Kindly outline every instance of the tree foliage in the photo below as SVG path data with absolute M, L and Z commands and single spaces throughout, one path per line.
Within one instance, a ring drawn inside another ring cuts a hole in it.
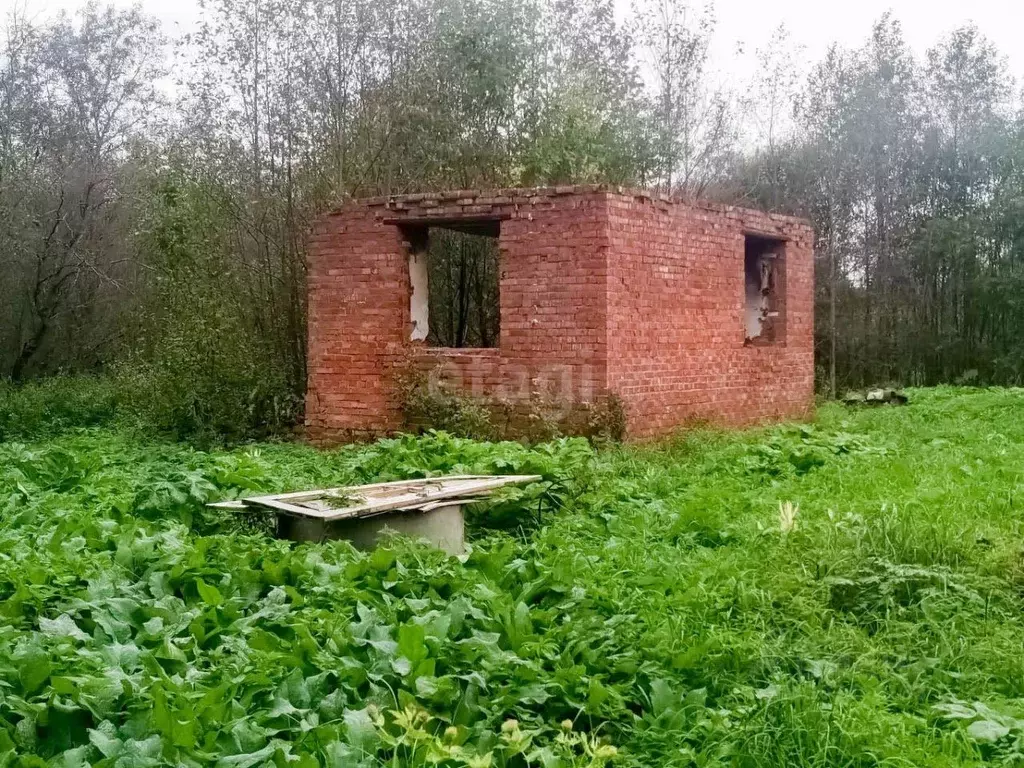
M 887 15 L 878 22 L 868 43 L 853 51 L 834 49 L 815 68 L 796 101 L 796 121 L 776 169 L 757 155 L 740 172 L 753 198 L 770 207 L 804 213 L 814 220 L 818 234 L 818 358 L 823 380 L 831 388 L 885 381 L 932 383 L 947 381 L 1018 383 L 1024 374 L 1017 306 L 1024 266 L 1020 212 L 1024 204 L 1022 118 L 1003 56 L 971 25 L 957 29 L 930 49 L 922 62 L 910 55 L 897 22 Z

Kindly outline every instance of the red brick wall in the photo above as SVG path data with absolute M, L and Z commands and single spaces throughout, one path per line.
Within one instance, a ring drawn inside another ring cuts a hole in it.
M 737 425 L 808 414 L 813 405 L 813 233 L 807 224 L 799 220 L 722 206 L 678 204 L 637 195 L 613 195 L 608 203 L 612 256 L 609 277 L 609 389 L 621 396 L 627 412 L 627 433 L 632 437 L 651 437 L 665 434 L 688 421 L 702 420 Z M 783 314 L 781 340 L 764 346 L 744 344 L 744 232 L 786 240 L 780 283 Z
M 313 439 L 396 431 L 402 427 L 400 377 L 410 370 L 430 371 L 438 367 L 445 380 L 479 397 L 517 402 L 538 398 L 588 403 L 603 394 L 606 377 L 606 284 L 608 244 L 606 193 L 597 187 L 565 187 L 540 190 L 510 190 L 488 194 L 465 191 L 357 201 L 322 219 L 311 238 L 309 249 L 309 365 L 306 422 Z M 498 349 L 441 350 L 408 340 L 411 328 L 407 228 L 471 220 L 500 219 L 500 336 Z
M 320 219 L 308 242 L 308 339 L 306 423 L 314 437 L 333 433 L 342 438 L 398 428 L 401 417 L 390 391 L 393 372 L 406 355 L 410 287 L 407 256 L 399 228 L 381 226 L 370 209 L 353 205 Z
M 806 413 L 813 399 L 811 230 L 800 221 L 733 209 L 682 205 L 594 186 L 480 193 L 464 191 L 355 201 L 320 220 L 309 243 L 309 371 L 306 424 L 316 440 L 398 431 L 403 426 L 398 379 L 411 370 L 442 370 L 447 381 L 484 400 L 593 402 L 610 392 L 618 394 L 626 406 L 631 437 L 659 436 L 696 417 L 736 424 Z M 501 330 L 498 350 L 436 350 L 411 340 L 407 228 L 469 220 L 499 220 Z M 773 346 L 743 346 L 743 231 L 785 238 L 785 340 Z

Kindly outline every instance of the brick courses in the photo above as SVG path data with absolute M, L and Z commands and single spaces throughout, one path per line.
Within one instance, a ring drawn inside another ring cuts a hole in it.
M 411 370 L 442 370 L 445 379 L 480 399 L 519 402 L 539 399 L 590 404 L 611 393 L 625 405 L 628 437 L 658 437 L 694 419 L 736 425 L 809 414 L 813 404 L 813 232 L 802 220 L 724 206 L 677 202 L 643 193 L 602 186 L 567 186 L 482 192 L 466 190 L 355 200 L 319 219 L 309 240 L 309 338 L 307 427 L 313 440 L 325 441 L 395 432 L 403 427 L 399 381 Z M 497 349 L 432 349 L 411 340 L 409 261 L 410 235 L 423 226 L 465 225 L 467 221 L 499 228 L 501 338 Z M 762 345 L 744 344 L 744 233 L 786 241 L 780 276 L 784 309 L 778 341 Z

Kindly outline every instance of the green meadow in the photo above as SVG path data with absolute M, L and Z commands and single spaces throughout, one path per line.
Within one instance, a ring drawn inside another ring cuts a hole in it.
M 0 766 L 542 766 L 951 766 L 1024 762 L 1024 389 L 911 389 L 909 406 L 855 409 L 824 404 L 814 422 L 735 432 L 695 429 L 655 446 L 596 446 L 574 438 L 531 447 L 429 434 L 322 452 L 301 444 L 267 443 L 206 450 L 153 438 L 129 426 L 11 428 L 0 446 Z M 470 551 L 458 559 L 398 537 L 368 554 L 340 542 L 297 545 L 273 538 L 271 520 L 209 511 L 206 502 L 249 494 L 454 473 L 539 473 L 544 481 L 508 492 L 469 514 Z

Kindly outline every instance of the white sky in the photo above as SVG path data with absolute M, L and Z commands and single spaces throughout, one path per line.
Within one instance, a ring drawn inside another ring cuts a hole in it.
M 717 26 L 712 48 L 712 66 L 727 77 L 748 78 L 752 70 L 752 51 L 765 43 L 773 30 L 784 23 L 794 42 L 804 47 L 808 64 L 819 60 L 832 41 L 851 48 L 866 40 L 874 21 L 889 9 L 901 21 L 906 40 L 919 56 L 942 36 L 964 22 L 973 21 L 1009 60 L 1011 73 L 1020 81 L 1024 80 L 1024 46 L 1020 43 L 1024 30 L 1024 0 L 714 0 Z M 188 31 L 197 15 L 197 0 L 142 0 L 143 9 L 164 21 L 169 36 Z M 85 0 L 0 0 L 0 11 L 27 4 L 30 11 L 44 16 L 59 9 L 73 9 Z M 737 56 L 737 44 L 744 44 L 747 55 Z M 117 5 L 130 6 L 133 0 L 113 0 Z M 703 5 L 702 0 L 694 0 L 694 7 Z M 625 6 L 629 0 L 616 0 Z
M 726 72 L 748 67 L 735 55 L 736 43 L 743 42 L 749 53 L 765 43 L 769 33 L 781 23 L 785 24 L 794 42 L 805 47 L 807 64 L 820 60 L 831 43 L 836 42 L 845 47 L 857 47 L 867 40 L 874 22 L 889 10 L 900 21 L 908 44 L 919 57 L 947 33 L 967 22 L 974 22 L 985 36 L 1007 57 L 1011 73 L 1020 82 L 1024 77 L 1024 47 L 1020 44 L 1024 29 L 1024 0 L 716 0 L 714 7 L 718 23 L 713 48 L 713 57 L 717 67 Z

